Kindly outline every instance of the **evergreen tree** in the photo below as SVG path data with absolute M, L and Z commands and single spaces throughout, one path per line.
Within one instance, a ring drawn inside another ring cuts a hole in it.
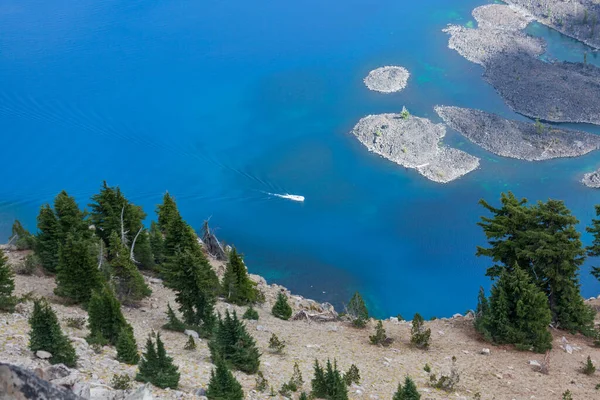
M 160 231 L 159 226 L 155 221 L 152 221 L 149 233 L 149 242 L 152 253 L 154 257 L 154 264 L 158 265 L 162 264 L 165 260 L 165 247 L 163 233 Z
M 249 279 L 246 267 L 241 256 L 237 252 L 234 247 L 229 254 L 229 259 L 223 279 L 222 286 L 222 293 L 226 298 L 228 302 L 239 305 L 243 305 L 257 301 L 257 290 L 254 283 Z
M 143 267 L 149 269 L 154 266 L 154 258 L 151 252 L 148 234 L 143 228 L 143 221 L 147 216 L 141 207 L 135 205 L 125 198 L 119 187 L 109 187 L 105 180 L 99 193 L 92 196 L 92 203 L 88 205 L 91 207 L 90 221 L 97 229 L 97 233 L 104 241 L 108 245 L 112 243 L 112 235 L 115 234 L 119 237 L 123 245 L 130 249 L 135 239 L 134 257 Z
M 164 329 L 174 331 L 180 332 L 184 332 L 186 330 L 186 326 L 177 316 L 171 307 L 169 303 L 168 306 L 167 313 L 168 321 L 163 327 Z
M 8 243 L 14 242 L 13 243 L 18 250 L 27 250 L 35 248 L 35 239 L 31 233 L 25 229 L 19 220 L 15 220 L 12 226 L 11 232 L 11 236 Z
M 250 305 L 246 311 L 244 313 L 242 317 L 244 319 L 253 320 L 257 320 L 259 319 L 259 315 L 257 311 L 254 309 L 252 305 Z
M 283 320 L 288 320 L 292 315 L 292 308 L 288 303 L 287 296 L 283 292 L 279 292 L 276 302 L 272 309 L 272 315 Z
M 110 242 L 109 253 L 111 272 L 116 294 L 119 300 L 125 304 L 137 302 L 151 294 L 151 290 L 146 284 L 143 277 L 130 257 L 130 253 L 127 248 L 123 244 L 117 233 L 113 232 L 110 237 Z
M 481 315 L 477 317 L 475 325 L 482 334 L 487 338 L 498 344 L 515 344 L 519 348 L 525 349 L 531 347 L 538 352 L 543 352 L 551 348 L 552 337 L 548 330 L 548 326 L 551 321 L 551 316 L 545 296 L 535 285 L 525 271 L 515 265 L 511 271 L 502 271 L 499 279 L 492 289 L 487 310 Z
M 348 392 L 346 382 L 337 367 L 337 363 L 334 361 L 333 365 L 328 359 L 325 371 L 322 368 L 315 359 L 314 376 L 312 383 L 312 396 L 316 398 L 321 398 L 331 400 L 348 400 Z
M 93 292 L 88 307 L 89 324 L 90 334 L 87 339 L 89 343 L 97 343 L 102 344 L 109 343 L 116 346 L 122 329 L 132 329 L 123 316 L 121 309 L 121 305 L 113 293 L 108 287 L 105 286 L 99 290 Z
M 362 328 L 366 326 L 366 322 L 369 317 L 368 311 L 363 299 L 359 292 L 356 292 L 350 300 L 349 304 L 346 307 L 346 313 L 350 318 L 354 326 Z
M 429 342 L 431 334 L 431 329 L 425 329 L 424 324 L 424 320 L 422 316 L 418 313 L 416 313 L 413 318 L 411 330 L 411 343 L 415 345 L 417 348 L 426 349 L 429 347 Z
M 593 236 L 593 240 L 592 245 L 586 248 L 588 256 L 595 257 L 600 256 L 600 219 L 592 219 L 592 225 L 585 230 Z M 591 271 L 592 275 L 597 279 L 600 280 L 600 267 L 594 266 Z M 596 205 L 595 208 L 596 216 L 600 218 L 600 205 Z
M 164 267 L 163 272 L 165 285 L 173 289 L 176 293 L 176 299 L 186 324 L 198 327 L 200 331 L 207 335 L 211 333 L 215 323 L 214 306 L 216 299 L 215 290 L 218 286 L 218 279 L 204 255 L 190 249 L 186 249 L 177 253 Z
M 393 400 L 420 400 L 421 397 L 413 380 L 407 375 L 403 387 L 400 383 L 396 392 L 393 397 Z
M 479 291 L 477 308 L 475 314 L 474 324 L 477 331 L 482 332 L 485 330 L 482 325 L 484 324 L 484 316 L 489 315 L 489 304 L 485 295 L 484 287 L 480 287 L 480 291 Z M 485 339 L 489 341 L 493 341 L 490 337 Z
M 215 332 L 209 343 L 209 347 L 212 360 L 222 359 L 234 368 L 243 372 L 250 374 L 257 373 L 260 363 L 260 354 L 257 349 L 255 341 L 251 335 L 247 332 L 246 327 L 242 321 L 238 320 L 235 310 L 231 315 L 227 309 L 224 319 L 219 316 Z
M 74 234 L 80 234 L 88 239 L 91 235 L 86 218 L 86 213 L 80 210 L 74 198 L 74 197 L 68 195 L 66 191 L 62 190 L 55 198 L 54 203 L 54 209 L 58 224 L 58 239 L 61 244 L 64 243 L 69 233 Z
M 16 299 L 13 295 L 14 287 L 14 274 L 9 264 L 7 259 L 4 255 L 3 251 L 0 248 L 0 311 L 12 312 L 16 303 Z
M 348 371 L 344 376 L 344 380 L 346 381 L 346 386 L 350 386 L 354 383 L 358 385 L 360 384 L 361 377 L 360 376 L 360 372 L 358 368 L 355 364 L 352 364 Z
M 158 216 L 158 226 L 161 232 L 165 235 L 167 234 L 170 225 L 176 220 L 181 219 L 177 206 L 173 197 L 167 192 L 163 197 L 163 203 L 157 206 L 156 212 Z
M 197 346 L 193 336 L 189 335 L 191 336 L 188 336 L 188 340 L 185 345 L 184 348 L 186 350 L 195 350 Z
M 570 212 L 561 201 L 550 200 L 529 206 L 526 199 L 519 200 L 510 192 L 501 196 L 502 208 L 495 208 L 481 199 L 480 203 L 493 214 L 492 218 L 483 217 L 479 224 L 483 229 L 490 244 L 489 248 L 478 247 L 477 254 L 491 257 L 496 264 L 487 270 L 487 275 L 498 278 L 503 270 L 510 272 L 514 265 L 518 265 L 526 271 L 536 286 L 545 293 L 551 311 L 552 321 L 557 327 L 571 331 L 579 331 L 585 334 L 592 334 L 594 312 L 586 306 L 581 298 L 578 275 L 579 269 L 585 259 L 585 251 L 580 240 L 580 235 L 576 228 L 578 221 Z
M 123 363 L 132 365 L 136 365 L 139 361 L 139 357 L 136 340 L 133 334 L 133 329 L 129 326 L 127 327 L 122 327 L 120 332 L 116 346 L 117 352 L 117 360 Z
M 77 303 L 86 303 L 90 298 L 92 291 L 98 288 L 102 285 L 102 279 L 99 271 L 92 241 L 79 232 L 75 231 L 67 234 L 59 249 L 59 262 L 57 269 L 56 281 L 57 285 L 55 292 L 57 295 L 69 298 Z
M 180 373 L 178 371 L 178 367 L 173 364 L 172 358 L 167 355 L 164 345 L 160 337 L 160 332 L 156 336 L 156 349 L 150 337 L 148 338 L 146 346 L 146 351 L 143 355 L 139 363 L 138 372 L 136 376 L 136 381 L 149 382 L 158 387 L 163 389 L 168 388 L 173 389 L 177 389 L 180 377 Z
M 37 220 L 38 233 L 36 239 L 36 245 L 35 249 L 36 253 L 40 258 L 43 267 L 47 272 L 54 273 L 56 270 L 59 260 L 59 249 L 60 245 L 59 232 L 60 227 L 56 216 L 50 205 L 47 204 L 42 206 L 38 215 Z
M 387 337 L 387 335 L 382 322 L 380 319 L 377 323 L 376 327 L 376 331 L 375 335 L 370 336 L 370 342 L 375 345 L 378 345 L 387 346 L 392 343 L 392 339 Z
M 244 400 L 244 394 L 241 386 L 229 369 L 224 361 L 220 359 L 217 359 L 216 364 L 216 370 L 211 370 L 211 376 L 206 394 L 206 397 L 210 400 Z
M 29 320 L 30 328 L 31 326 L 29 347 L 32 352 L 36 352 L 42 350 L 50 353 L 52 356 L 49 360 L 51 364 L 56 364 L 61 363 L 71 368 L 76 367 L 77 358 L 75 350 L 67 337 L 62 331 L 55 313 L 48 303 L 44 300 L 35 300 L 32 314 Z
M 299 400 L 308 400 L 308 397 L 306 393 L 304 392 L 302 392 L 299 397 Z

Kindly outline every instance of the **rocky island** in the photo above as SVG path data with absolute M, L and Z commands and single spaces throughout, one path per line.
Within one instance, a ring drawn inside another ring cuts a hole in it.
M 391 93 L 400 91 L 406 87 L 410 74 L 406 68 L 398 66 L 387 66 L 378 68 L 370 72 L 367 77 L 364 78 L 364 83 L 370 90 L 385 93 Z
M 524 14 L 529 14 L 539 22 L 597 49 L 600 49 L 600 29 L 598 29 L 598 23 L 600 19 L 600 4 L 595 0 L 545 0 L 541 1 L 521 0 L 505 0 L 505 2 L 511 5 Z
M 444 31 L 450 34 L 449 47 L 456 50 L 467 59 L 485 67 L 484 77 L 498 92 L 513 110 L 528 117 L 554 122 L 571 122 L 600 124 L 600 102 L 598 98 L 600 87 L 600 69 L 593 66 L 580 63 L 558 62 L 545 62 L 537 58 L 544 50 L 544 43 L 537 39 L 527 35 L 520 30 L 526 25 L 527 18 L 507 6 L 499 5 L 490 5 L 477 8 L 473 13 L 479 24 L 478 28 L 474 29 L 451 25 Z
M 584 176 L 581 182 L 585 185 L 591 188 L 600 188 L 600 169 L 597 170 L 593 172 L 584 174 Z
M 410 116 L 405 109 L 402 114 L 390 114 L 370 115 L 361 119 L 351 132 L 355 137 L 371 151 L 407 168 L 414 168 L 422 175 L 435 182 L 446 183 L 454 180 L 476 169 L 479 165 L 479 159 L 463 151 L 445 146 L 439 141 L 445 136 L 446 130 L 444 124 L 435 124 L 428 119 Z
M 474 143 L 491 152 L 501 156 L 531 161 L 537 161 L 563 157 L 576 157 L 600 148 L 600 136 L 580 131 L 559 129 L 539 122 L 535 123 L 508 120 L 497 115 L 473 109 L 444 106 L 436 106 L 435 110 L 448 126 L 457 131 Z

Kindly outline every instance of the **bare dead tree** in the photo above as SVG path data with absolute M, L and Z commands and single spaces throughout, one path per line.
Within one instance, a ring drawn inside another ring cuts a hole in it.
M 228 257 L 226 252 L 214 233 L 210 228 L 207 220 L 205 220 L 203 227 L 203 233 L 202 240 L 206 249 L 210 255 L 221 261 L 226 261 Z
M 143 225 L 138 231 L 133 240 L 132 243 L 130 251 L 130 258 L 133 262 L 137 264 L 138 262 L 135 260 L 134 255 L 134 250 L 136 242 L 138 237 L 142 231 L 143 229 Z
M 128 243 L 126 235 L 127 235 L 128 231 L 125 230 L 124 225 L 124 216 L 125 204 L 122 208 L 120 217 L 121 233 L 121 241 L 123 245 L 128 246 Z
M 98 259 L 98 270 L 102 270 L 102 266 L 104 257 L 103 250 L 103 241 L 101 238 L 99 241 L 100 243 Z

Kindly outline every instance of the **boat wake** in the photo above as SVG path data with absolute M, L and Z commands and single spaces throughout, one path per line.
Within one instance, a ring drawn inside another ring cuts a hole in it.
M 294 201 L 299 202 L 303 202 L 305 201 L 305 197 L 304 196 L 289 194 L 277 194 L 275 193 L 263 192 L 269 195 L 277 197 Z

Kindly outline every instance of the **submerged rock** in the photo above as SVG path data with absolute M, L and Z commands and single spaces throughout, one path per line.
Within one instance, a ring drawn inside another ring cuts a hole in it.
M 410 74 L 406 68 L 397 66 L 386 66 L 384 67 L 378 68 L 370 72 L 364 80 L 365 85 L 371 90 L 386 93 L 390 93 L 399 91 L 405 88 Z
M 446 131 L 443 124 L 434 124 L 428 119 L 411 116 L 404 117 L 400 114 L 382 114 L 378 115 L 370 115 L 361 119 L 353 129 L 352 134 L 371 151 L 405 167 L 415 169 L 422 175 L 435 182 L 446 183 L 456 179 L 476 169 L 479 164 L 479 159 L 460 150 L 444 146 L 440 141 L 444 136 Z
M 537 161 L 563 157 L 576 157 L 600 148 L 600 136 L 579 131 L 559 129 L 545 124 L 516 121 L 503 118 L 497 115 L 477 110 L 457 107 L 437 106 L 435 110 L 448 126 L 457 131 L 474 143 L 497 155 L 531 161 Z

